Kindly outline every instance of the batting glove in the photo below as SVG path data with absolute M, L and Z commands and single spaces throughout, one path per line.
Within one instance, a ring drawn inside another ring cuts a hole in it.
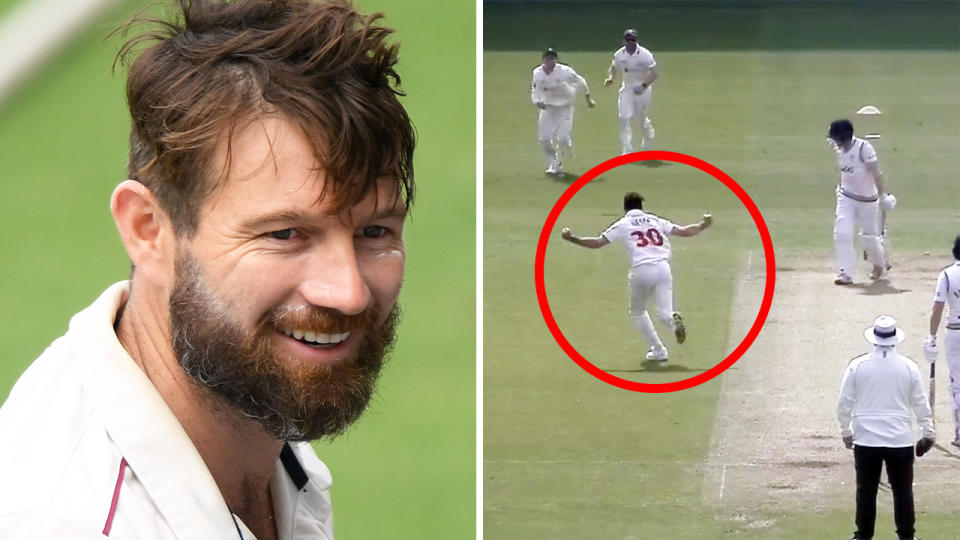
M 887 193 L 880 199 L 880 203 L 881 207 L 887 210 L 891 210 L 895 208 L 897 201 L 896 197 L 891 193 Z
M 925 359 L 931 363 L 935 363 L 938 354 L 938 350 L 936 342 L 936 335 L 931 335 L 923 340 L 922 347 Z
M 919 440 L 916 445 L 916 456 L 921 457 L 931 449 L 934 445 L 934 440 L 929 438 L 924 437 Z

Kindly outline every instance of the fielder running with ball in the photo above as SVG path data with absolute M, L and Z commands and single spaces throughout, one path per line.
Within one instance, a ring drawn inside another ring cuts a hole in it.
M 879 224 L 879 208 L 889 210 L 895 208 L 896 198 L 891 194 L 885 192 L 883 177 L 879 171 L 877 154 L 870 142 L 854 136 L 854 129 L 850 120 L 842 119 L 831 123 L 828 135 L 836 154 L 840 178 L 836 193 L 836 217 L 834 231 L 834 238 L 837 273 L 834 283 L 838 285 L 852 285 L 855 267 L 854 240 L 856 229 L 860 230 L 864 241 L 868 259 L 874 265 L 869 279 L 879 279 L 885 271 L 886 259 Z
M 960 234 L 955 239 L 952 251 L 955 263 L 941 270 L 938 277 L 930 321 L 930 335 L 923 341 L 923 349 L 927 360 L 932 364 L 936 362 L 938 349 L 936 344 L 937 332 L 940 325 L 945 304 L 949 306 L 944 341 L 949 380 L 949 388 L 953 410 L 953 417 L 955 425 L 954 438 L 950 444 L 960 448 Z
M 645 336 L 649 346 L 646 359 L 664 363 L 668 358 L 668 352 L 656 331 L 645 307 L 651 296 L 655 302 L 657 318 L 674 333 L 678 343 L 683 343 L 687 335 L 681 315 L 673 310 L 672 272 L 669 262 L 672 251 L 667 236 L 693 237 L 713 224 L 711 214 L 705 214 L 699 223 L 680 226 L 668 220 L 643 211 L 644 197 L 634 191 L 624 195 L 623 204 L 625 214 L 597 237 L 577 237 L 567 227 L 562 230 L 562 239 L 587 248 L 599 248 L 616 241 L 621 241 L 630 258 L 631 266 L 628 276 L 629 298 L 629 313 L 632 324 Z
M 604 83 L 605 88 L 613 83 L 615 75 L 619 73 L 622 80 L 618 100 L 618 113 L 620 128 L 621 154 L 633 153 L 631 120 L 635 118 L 641 121 L 644 134 L 641 145 L 641 150 L 647 150 L 652 147 L 655 135 L 654 127 L 648 116 L 652 95 L 652 84 L 657 79 L 656 62 L 651 52 L 637 43 L 637 30 L 629 29 L 624 32 L 624 46 L 615 52 Z

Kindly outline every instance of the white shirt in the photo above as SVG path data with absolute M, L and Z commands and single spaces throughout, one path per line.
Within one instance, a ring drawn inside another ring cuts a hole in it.
M 855 444 L 860 446 L 897 448 L 913 446 L 915 442 L 911 421 L 914 416 L 920 425 L 923 437 L 934 438 L 934 430 L 931 411 L 917 365 L 913 360 L 899 354 L 891 347 L 875 347 L 874 351 L 856 358 L 850 362 L 844 375 L 838 400 L 837 410 L 842 436 L 853 435 Z
M 841 191 L 856 198 L 876 200 L 878 194 L 874 178 L 866 169 L 866 164 L 878 162 L 877 153 L 869 141 L 854 137 L 851 146 L 845 151 L 837 149 L 837 165 L 841 175 L 840 184 Z
M 946 324 L 953 326 L 960 326 L 960 260 L 942 270 L 938 277 L 934 298 L 934 302 L 941 302 L 945 303 L 947 308 L 946 317 Z
M 557 63 L 552 71 L 547 75 L 542 65 L 536 67 L 533 71 L 531 89 L 531 98 L 533 105 L 542 102 L 549 106 L 564 107 L 573 105 L 578 87 L 585 94 L 589 94 L 589 88 L 585 79 L 572 68 L 565 64 Z
M 611 224 L 601 235 L 611 242 L 621 241 L 629 256 L 631 265 L 635 267 L 641 264 L 649 264 L 669 260 L 672 250 L 667 236 L 673 233 L 676 225 L 670 221 L 637 209 L 629 210 L 622 218 Z
M 617 50 L 613 55 L 612 66 L 615 71 L 619 73 L 622 79 L 621 90 L 641 85 L 649 73 L 656 65 L 655 59 L 649 50 L 637 44 L 637 47 L 633 54 L 628 53 L 625 46 Z
M 231 513 L 205 463 L 160 394 L 118 341 L 113 326 L 118 309 L 127 301 L 128 281 L 111 286 L 90 306 L 73 317 L 67 333 L 58 339 L 21 375 L 0 412 L 0 538 L 34 540 L 103 538 L 107 529 L 111 538 L 147 540 L 231 540 L 255 538 L 242 522 Z M 333 527 L 329 491 L 332 480 L 329 472 L 308 443 L 290 443 L 278 460 L 270 486 L 280 540 L 333 539 Z

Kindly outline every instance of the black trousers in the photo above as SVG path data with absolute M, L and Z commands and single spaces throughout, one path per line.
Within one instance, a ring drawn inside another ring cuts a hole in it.
M 868 540 L 873 538 L 876 518 L 876 500 L 882 465 L 886 465 L 888 479 L 893 496 L 895 521 L 899 539 L 912 539 L 914 535 L 915 516 L 913 490 L 913 477 L 914 447 L 895 448 L 855 446 L 854 450 L 856 474 L 856 538 Z

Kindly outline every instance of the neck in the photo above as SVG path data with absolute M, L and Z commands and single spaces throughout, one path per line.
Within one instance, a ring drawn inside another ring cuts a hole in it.
M 143 298 L 160 298 L 155 294 L 138 295 L 135 287 L 116 327 L 118 340 L 151 381 L 181 425 L 205 463 L 230 510 L 239 516 L 261 540 L 275 538 L 276 533 L 272 521 L 273 512 L 269 486 L 283 443 L 272 438 L 257 422 L 238 414 L 223 399 L 189 377 L 181 368 L 172 350 L 167 309 L 162 303 L 144 301 Z

